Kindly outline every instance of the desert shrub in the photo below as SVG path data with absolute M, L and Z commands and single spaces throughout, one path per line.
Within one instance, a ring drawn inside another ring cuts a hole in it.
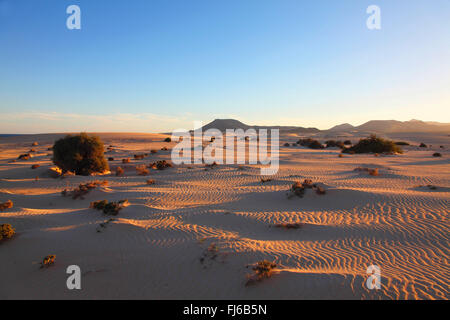
M 35 149 L 31 149 L 27 152 L 31 153 L 35 153 L 37 151 Z
M 41 263 L 41 268 L 46 268 L 52 266 L 54 264 L 56 257 L 56 255 L 49 255 L 45 257 L 44 257 Z
M 68 197 L 70 196 L 74 199 L 84 199 L 85 194 L 86 195 L 92 190 L 98 187 L 108 185 L 108 180 L 103 180 L 105 181 L 95 181 L 84 184 L 81 184 L 76 188 L 71 191 L 64 189 L 61 193 L 63 196 Z
M 171 138 L 169 137 L 168 137 L 164 139 L 164 142 L 171 142 Z
M 109 161 L 114 161 L 114 158 L 113 157 L 109 157 L 108 160 Z
M 121 210 L 129 205 L 129 201 L 127 200 L 121 200 L 117 202 L 109 202 L 106 200 L 102 200 L 100 201 L 92 202 L 89 207 L 98 210 L 103 211 L 104 214 L 111 215 L 117 215 L 119 212 Z
M 362 172 L 366 172 L 370 175 L 373 176 L 377 176 L 379 175 L 379 171 L 378 168 L 372 168 L 362 167 L 358 167 L 353 170 L 355 171 Z
M 156 183 L 156 181 L 152 179 L 149 179 L 146 181 L 147 185 L 152 185 Z
M 439 147 L 442 149 L 444 149 L 444 146 L 442 145 Z
M 57 140 L 53 147 L 53 162 L 65 172 L 70 171 L 74 172 L 77 175 L 89 175 L 95 173 L 102 173 L 109 169 L 108 164 L 103 154 L 104 147 L 102 141 L 97 136 L 90 136 L 85 133 L 82 133 L 78 135 L 68 135 L 64 138 Z
M 442 154 L 437 152 L 433 154 L 433 157 L 442 157 Z
M 301 223 L 281 223 L 279 224 L 274 224 L 274 227 L 278 228 L 287 229 L 298 229 L 302 227 L 304 225 Z
M 326 190 L 322 187 L 318 186 L 315 187 L 316 192 L 318 195 L 322 195 L 326 194 Z
M 13 207 L 13 202 L 10 200 L 7 201 L 3 203 L 0 203 L 0 211 L 5 211 L 3 210 L 9 209 Z
M 262 178 L 260 179 L 262 184 L 263 183 L 264 183 L 272 181 L 272 179 L 270 178 Z
M 325 142 L 326 146 L 326 148 L 335 147 L 344 148 L 344 143 L 341 141 L 329 140 Z
M 161 151 L 167 151 L 170 150 L 166 147 L 163 147 L 162 146 Z
M 164 169 L 172 167 L 172 164 L 168 162 L 165 160 L 159 160 L 161 161 L 157 161 L 156 164 L 153 164 L 152 167 L 157 169 L 158 170 L 164 170 Z
M 307 147 L 313 149 L 322 149 L 324 148 L 322 144 L 319 141 L 309 138 L 305 139 L 301 139 L 296 143 L 302 146 Z
M 124 173 L 124 171 L 120 166 L 116 168 L 116 173 L 115 171 L 116 176 L 122 176 Z
M 150 173 L 146 166 L 144 165 L 139 165 L 141 166 L 136 166 L 136 170 L 137 174 L 142 176 L 147 175 Z
M 312 181 L 313 180 L 307 179 L 306 178 L 302 184 L 303 187 L 305 188 L 312 189 L 314 186 L 315 188 L 315 186 Z
M 402 149 L 398 146 L 392 141 L 381 138 L 374 135 L 372 135 L 368 138 L 362 139 L 356 144 L 349 148 L 343 150 L 342 152 L 346 153 L 350 153 L 352 151 L 356 153 L 402 153 Z
M 373 176 L 377 176 L 379 175 L 379 171 L 378 168 L 374 168 L 376 169 L 369 169 L 368 171 L 369 175 Z
M 33 156 L 29 153 L 25 153 L 27 154 L 23 154 L 19 155 L 18 159 L 21 160 L 28 160 Z
M 344 145 L 352 145 L 352 141 L 348 140 L 346 140 L 342 143 L 344 143 Z
M 144 159 L 144 155 L 142 154 L 135 154 L 134 157 L 135 160 L 140 160 Z
M 39 164 L 35 164 L 31 166 L 31 169 L 36 169 L 40 167 L 40 165 Z
M 8 239 L 10 239 L 14 236 L 15 232 L 15 231 L 10 224 L 1 224 L 0 227 L 0 241 Z
M 123 164 L 130 163 L 130 159 L 128 158 L 124 159 L 122 159 L 122 162 Z
M 338 156 L 339 158 L 343 158 L 343 156 L 341 152 Z
M 411 145 L 407 142 L 399 141 L 394 143 L 397 145 L 402 146 L 407 146 Z
M 252 268 L 255 274 L 248 276 L 247 280 L 246 285 L 250 285 L 260 281 L 264 279 L 270 278 L 273 274 L 274 270 L 277 266 L 274 262 L 267 261 L 267 260 L 257 262 L 254 266 L 253 264 Z
M 284 146 L 285 147 L 289 147 L 291 145 L 289 143 L 285 143 Z
M 153 149 L 149 152 L 152 154 L 156 154 L 157 152 L 157 150 Z
M 305 189 L 301 183 L 299 182 L 295 182 L 291 187 L 292 194 L 302 198 L 305 192 Z
M 423 143 L 422 143 L 418 146 L 422 148 L 427 148 L 427 145 Z
M 38 142 L 34 142 L 33 141 L 32 146 L 38 146 L 39 145 Z

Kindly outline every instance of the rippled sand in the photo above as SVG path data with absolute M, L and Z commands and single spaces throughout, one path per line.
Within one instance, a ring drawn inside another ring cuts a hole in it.
M 423 149 L 408 147 L 405 154 L 393 156 L 349 155 L 339 158 L 337 150 L 311 150 L 298 147 L 280 147 L 280 170 L 271 182 L 261 183 L 259 166 L 222 165 L 206 171 L 203 165 L 181 166 L 161 171 L 152 171 L 148 177 L 137 176 L 134 165 L 170 158 L 170 151 L 162 151 L 126 165 L 125 176 L 50 178 L 45 173 L 52 166 L 47 149 L 54 142 L 55 134 L 5 138 L 0 141 L 0 203 L 11 199 L 15 206 L 0 213 L 0 223 L 11 223 L 18 233 L 14 239 L 0 244 L 1 299 L 24 298 L 71 298 L 203 299 L 448 299 L 450 278 L 449 253 L 450 162 L 447 141 L 444 149 L 436 148 Z M 116 158 L 110 166 L 122 165 L 120 159 L 174 144 L 162 143 L 163 135 L 149 134 L 102 134 L 105 145 L 114 145 L 117 149 L 106 156 Z M 89 208 L 90 202 L 104 199 L 115 201 L 127 198 L 132 204 L 120 212 L 117 219 L 98 232 L 99 224 L 109 219 L 101 213 Z M 252 271 L 247 266 L 263 259 L 273 260 L 278 264 L 277 273 L 271 278 L 251 286 L 245 286 L 246 276 Z M 60 192 L 84 182 L 107 178 L 109 186 L 92 191 L 83 201 L 62 197 Z M 309 179 L 326 185 L 327 195 L 318 195 L 308 189 L 304 198 L 287 198 L 286 194 L 293 182 Z M 82 269 L 82 291 L 69 291 L 66 287 L 66 267 L 75 264 Z M 380 290 L 367 290 L 366 285 L 366 269 L 371 263 L 381 267 L 382 283 Z M 33 141 L 39 142 L 36 155 L 28 161 L 8 162 L 30 149 Z M 49 269 L 39 269 L 39 261 L 48 254 L 56 254 L 56 264 Z M 212 243 L 218 247 L 218 257 L 199 261 Z M 274 223 L 304 223 L 302 228 L 289 230 L 274 228 Z M 366 173 L 354 171 L 356 167 L 379 168 L 379 176 L 370 176 Z M 293 142 L 298 138 L 291 136 L 282 136 L 280 143 Z M 439 149 L 443 158 L 431 157 Z M 154 185 L 145 184 L 148 178 L 156 180 Z M 31 170 L 31 164 L 40 164 L 39 169 Z M 429 189 L 427 185 L 438 186 L 436 190 Z

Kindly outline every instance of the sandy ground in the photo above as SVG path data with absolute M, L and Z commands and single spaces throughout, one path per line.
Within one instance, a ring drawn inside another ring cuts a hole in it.
M 137 175 L 134 166 L 162 159 L 170 160 L 170 151 L 162 151 L 126 165 L 125 176 L 51 178 L 45 175 L 51 164 L 51 151 L 46 151 L 58 135 L 33 135 L 0 139 L 0 203 L 11 199 L 15 206 L 0 213 L 0 223 L 11 223 L 18 233 L 13 239 L 0 243 L 0 299 L 317 299 L 449 299 L 450 270 L 449 263 L 450 138 L 426 136 L 426 143 L 433 143 L 431 148 L 406 147 L 404 154 L 395 156 L 349 155 L 339 158 L 339 150 L 311 150 L 300 147 L 280 147 L 280 170 L 271 182 L 262 183 L 258 166 L 221 165 L 206 171 L 204 165 L 180 166 L 161 171 L 152 170 L 148 177 Z M 117 159 L 109 163 L 114 167 L 121 165 L 121 159 L 166 146 L 170 148 L 175 144 L 162 142 L 164 135 L 150 134 L 101 134 L 106 145 L 114 145 L 116 149 L 105 156 Z M 120 212 L 115 221 L 108 223 L 106 229 L 98 226 L 110 218 L 89 207 L 90 202 L 104 199 L 112 201 L 128 199 L 131 205 Z M 271 278 L 246 287 L 246 275 L 252 272 L 248 265 L 264 259 L 278 263 L 277 273 Z M 81 201 L 61 196 L 61 190 L 75 188 L 78 184 L 97 179 L 110 181 L 108 186 L 94 190 Z M 318 195 L 308 189 L 304 198 L 286 198 L 292 183 L 310 179 L 325 186 L 328 194 Z M 82 289 L 70 291 L 66 287 L 66 267 L 77 264 L 82 270 Z M 365 283 L 367 278 L 366 269 L 371 263 L 381 267 L 382 283 L 380 290 L 368 290 Z M 27 161 L 10 162 L 29 150 L 33 141 L 39 142 L 33 158 Z M 48 254 L 56 254 L 56 264 L 41 270 L 39 263 Z M 273 227 L 274 223 L 304 223 L 303 228 L 287 230 Z M 357 167 L 379 168 L 379 177 L 353 171 Z M 297 141 L 298 137 L 292 134 L 280 138 L 280 144 Z M 219 249 L 214 259 L 207 251 L 212 243 Z M 443 154 L 442 158 L 431 157 L 436 150 Z M 156 180 L 155 185 L 146 185 L 146 179 Z M 419 144 L 422 137 L 407 140 Z M 30 169 L 32 164 L 41 164 L 38 169 Z M 427 185 L 438 186 L 436 190 L 429 189 Z

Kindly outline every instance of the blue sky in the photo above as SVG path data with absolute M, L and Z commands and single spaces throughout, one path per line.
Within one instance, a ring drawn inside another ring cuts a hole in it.
M 0 110 L 6 122 L 1 124 L 0 133 L 22 133 L 76 131 L 125 131 L 158 132 L 181 128 L 191 128 L 194 120 L 207 122 L 217 118 L 235 118 L 250 124 L 271 124 L 313 126 L 324 129 L 343 122 L 349 122 L 356 125 L 372 119 L 417 119 L 450 122 L 450 0 L 395 0 L 328 0 L 309 1 L 291 0 L 135 0 L 128 1 L 94 0 L 0 0 Z M 73 3 L 81 7 L 81 30 L 67 30 L 66 25 L 66 8 Z M 368 30 L 366 26 L 366 8 L 373 3 L 381 8 L 381 30 Z

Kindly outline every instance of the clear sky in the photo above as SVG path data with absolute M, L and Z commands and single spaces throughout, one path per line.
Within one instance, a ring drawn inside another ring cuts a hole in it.
M 48 0 L 0 0 L 0 109 L 2 116 L 0 133 L 24 133 L 74 131 L 113 131 L 160 132 L 180 128 L 191 128 L 194 120 L 208 122 L 216 118 L 234 118 L 250 124 L 314 126 L 323 129 L 346 122 L 356 125 L 372 119 L 420 120 L 450 121 L 450 0 L 319 0 L 311 1 L 289 0 Z M 73 3 L 81 7 L 81 30 L 68 30 L 66 26 L 66 8 Z M 381 30 L 368 30 L 366 8 L 373 3 L 381 8 Z

